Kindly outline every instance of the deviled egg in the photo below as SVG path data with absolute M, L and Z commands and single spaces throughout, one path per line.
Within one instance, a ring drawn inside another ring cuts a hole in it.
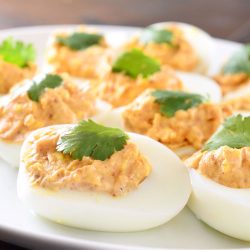
M 188 204 L 189 208 L 193 211 L 197 218 L 203 221 L 220 232 L 239 239 L 250 241 L 250 226 L 249 222 L 250 218 L 250 141 L 250 117 L 243 117 L 240 115 L 228 118 L 222 126 L 210 139 L 201 151 L 196 153 L 185 161 L 186 165 L 190 168 L 190 174 L 193 191 Z
M 212 102 L 207 95 L 204 96 L 199 94 L 180 91 L 158 90 L 148 89 L 130 104 L 126 106 L 118 108 L 96 116 L 94 119 L 99 122 L 106 125 L 113 126 L 125 129 L 128 131 L 139 133 L 149 136 L 174 150 L 179 156 L 184 157 L 191 154 L 195 151 L 201 148 L 206 141 L 215 131 L 223 121 L 224 117 L 231 114 L 231 110 Z
M 161 66 L 158 61 L 146 55 L 141 51 L 137 49 L 133 49 L 122 53 L 116 58 L 110 66 L 109 72 L 101 79 L 97 89 L 98 96 L 102 99 L 110 103 L 115 107 L 126 105 L 130 103 L 146 89 L 151 88 L 157 89 L 178 90 L 186 90 L 210 93 L 214 97 L 215 101 L 220 101 L 220 90 L 216 83 L 212 80 L 195 74 L 189 74 L 181 72 L 176 72 L 168 66 Z
M 75 125 L 60 125 L 47 127 L 34 131 L 24 142 L 21 153 L 21 159 L 17 185 L 18 196 L 30 210 L 41 216 L 61 224 L 91 230 L 118 232 L 126 232 L 144 230 L 158 226 L 168 221 L 180 212 L 187 202 L 191 191 L 191 187 L 188 172 L 181 161 L 170 150 L 159 143 L 147 137 L 131 133 L 126 133 L 121 130 L 103 126 L 88 120 Z
M 84 118 L 90 117 L 98 112 L 96 99 L 91 93 L 88 86 L 82 86 L 81 88 L 76 84 L 66 75 L 58 75 L 49 74 L 45 75 L 38 75 L 32 80 L 27 80 L 23 82 L 22 86 L 15 88 L 7 95 L 0 100 L 0 157 L 2 158 L 12 165 L 17 166 L 19 165 L 19 154 L 22 143 L 29 133 L 35 129 L 50 125 L 56 124 L 75 123 Z
M 214 76 L 214 78 L 218 83 L 222 89 L 222 93 L 225 95 L 231 92 L 234 93 L 240 92 L 243 90 L 244 92 L 244 87 L 250 85 L 250 44 L 245 44 L 247 45 L 244 45 L 239 49 L 228 59 L 224 65 L 221 70 L 221 72 Z
M 84 78 L 91 79 L 99 77 L 105 70 L 106 65 L 108 62 L 108 57 L 105 52 L 108 47 L 104 36 L 94 29 L 87 26 L 81 26 L 73 32 L 58 32 L 52 35 L 48 41 L 46 57 L 46 61 L 44 67 L 46 72 L 63 73 L 67 73 L 73 77 Z
M 163 65 L 168 65 L 176 69 L 184 71 L 192 71 L 202 73 L 207 73 L 208 70 L 211 63 L 214 52 L 214 43 L 211 37 L 204 31 L 194 26 L 188 24 L 175 22 L 163 22 L 161 23 L 157 23 L 145 28 L 140 34 L 135 36 L 123 46 L 125 49 L 138 48 L 142 50 L 146 54 L 158 60 Z
M 0 94 L 4 94 L 8 93 L 10 89 L 21 81 L 25 79 L 29 79 L 33 77 L 37 71 L 37 67 L 34 62 L 35 58 L 35 50 L 32 44 L 26 44 L 21 41 L 16 41 L 10 37 L 2 41 L 0 45 Z

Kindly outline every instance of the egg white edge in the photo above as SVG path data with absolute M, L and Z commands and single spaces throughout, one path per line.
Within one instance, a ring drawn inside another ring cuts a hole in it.
M 250 226 L 249 222 L 250 218 L 250 188 L 239 189 L 227 187 L 216 182 L 204 176 L 193 169 L 189 169 L 190 178 L 193 190 L 188 203 L 188 207 L 192 210 L 196 217 L 215 229 L 223 233 L 232 237 L 247 241 L 250 241 Z

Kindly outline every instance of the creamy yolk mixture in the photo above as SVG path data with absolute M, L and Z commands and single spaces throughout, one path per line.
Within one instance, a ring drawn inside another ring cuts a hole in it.
M 140 183 L 151 173 L 151 167 L 147 160 L 139 151 L 135 144 L 128 142 L 122 150 L 114 153 L 110 158 L 103 161 L 93 159 L 89 157 L 83 157 L 82 160 L 74 160 L 68 155 L 56 151 L 56 146 L 62 132 L 62 131 L 50 129 L 50 130 L 35 136 L 29 141 L 29 145 L 24 153 L 23 161 L 26 165 L 26 169 L 33 185 L 53 190 L 67 189 L 74 190 L 88 190 L 107 193 L 113 196 L 121 196 L 137 188 Z
M 222 73 L 215 76 L 214 77 L 215 80 L 220 86 L 223 94 L 228 94 L 226 93 L 232 92 L 248 84 L 250 84 L 250 79 L 248 75 L 244 73 L 230 74 L 224 74 Z
M 10 63 L 4 62 L 0 57 L 0 94 L 4 94 L 8 93 L 10 89 L 21 81 L 25 79 L 29 79 L 33 77 L 35 75 L 37 68 L 35 64 L 31 64 L 26 67 L 22 68 L 16 65 Z
M 99 43 L 101 44 L 91 46 L 85 49 L 79 50 L 73 50 L 66 46 L 59 44 L 55 40 L 49 49 L 48 47 L 48 63 L 53 66 L 53 71 L 57 73 L 63 73 L 65 72 L 71 75 L 76 77 L 91 78 L 98 78 L 99 76 L 105 68 L 105 64 L 108 64 L 108 57 L 105 52 L 107 48 L 107 45 L 104 39 Z M 66 36 L 66 34 L 58 34 L 55 36 Z
M 185 161 L 186 165 L 195 169 L 200 173 L 205 176 L 223 185 L 234 188 L 250 188 L 250 147 L 244 147 L 240 149 L 232 148 L 227 146 L 223 146 L 216 150 L 203 152 L 199 151 Z
M 121 73 L 111 72 L 104 77 L 100 83 L 98 87 L 98 94 L 100 98 L 110 103 L 115 107 L 117 107 L 129 104 L 131 102 L 145 90 L 149 88 L 159 89 L 178 90 L 182 90 L 183 88 L 182 82 L 178 79 L 175 73 L 172 69 L 167 66 L 165 66 L 158 72 L 152 75 L 145 79 L 141 77 L 134 79 Z
M 137 48 L 141 49 L 145 54 L 156 59 L 163 65 L 168 65 L 174 68 L 185 71 L 191 71 L 195 69 L 199 63 L 199 59 L 196 53 L 193 48 L 185 38 L 183 33 L 177 26 L 173 26 L 166 29 L 173 32 L 174 36 L 173 42 L 172 46 L 166 43 L 155 43 L 151 42 L 151 43 L 144 44 L 140 42 L 140 38 L 138 37 L 133 38 L 129 43 L 125 44 L 124 48 L 126 49 Z
M 177 111 L 174 116 L 169 118 L 160 113 L 160 106 L 155 101 L 153 97 L 151 96 L 149 91 L 134 101 L 123 113 L 123 119 L 126 128 L 134 132 L 147 135 L 173 149 L 179 148 L 185 146 L 190 145 L 197 149 L 200 149 L 204 143 L 215 131 L 224 119 L 224 110 L 218 105 L 210 103 L 204 103 L 190 109 Z
M 9 94 L 8 99 L 0 104 L 0 139 L 11 142 L 22 142 L 30 132 L 38 128 L 56 124 L 75 123 L 84 118 L 92 116 L 96 111 L 94 97 L 86 90 L 81 89 L 70 81 L 69 79 L 65 79 L 61 86 L 53 89 L 46 89 L 44 93 L 41 96 L 39 102 L 32 101 L 28 96 L 26 91 L 14 92 Z

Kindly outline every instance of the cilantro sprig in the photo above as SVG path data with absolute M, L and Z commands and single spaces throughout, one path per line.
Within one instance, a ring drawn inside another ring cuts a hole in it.
M 145 44 L 150 43 L 160 43 L 158 44 L 165 43 L 171 45 L 173 44 L 173 41 L 174 35 L 172 31 L 165 29 L 159 29 L 152 27 L 148 27 L 146 28 L 145 28 L 140 37 L 140 41 Z
M 113 64 L 112 69 L 113 72 L 121 72 L 135 79 L 139 76 L 141 76 L 145 78 L 157 72 L 161 69 L 159 62 L 158 62 L 152 58 L 147 56 L 141 51 L 137 49 L 132 49 L 131 51 L 125 52 L 119 56 Z
M 208 141 L 204 146 L 202 150 L 204 151 L 208 151 L 215 150 L 222 146 L 228 146 L 232 148 L 236 148 L 249 147 L 250 145 L 250 117 L 244 117 L 241 115 L 236 115 L 238 116 L 233 116 L 229 117 Z
M 170 117 L 174 116 L 177 111 L 180 110 L 187 110 L 200 104 L 208 101 L 208 98 L 198 94 L 188 93 L 180 91 L 155 90 L 150 94 L 154 97 L 156 104 L 157 102 L 160 106 L 160 112 L 164 115 L 168 117 Z
M 20 41 L 15 41 L 12 37 L 6 38 L 8 39 L 3 40 L 1 44 L 0 45 L 0 58 L 4 61 L 18 66 L 22 68 L 27 66 L 35 60 L 36 52 L 32 44 L 25 44 L 24 42 Z
M 103 36 L 99 34 L 95 34 L 82 32 L 76 32 L 66 37 L 62 37 L 58 36 L 57 38 L 57 42 L 62 45 L 66 46 L 72 49 L 73 50 L 82 50 L 87 48 L 91 46 L 99 44 L 102 39 L 103 39 Z
M 242 48 L 235 52 L 224 66 L 221 71 L 225 74 L 246 73 L 244 74 L 250 75 L 250 44 L 246 44 L 246 45 L 242 47 Z
M 55 88 L 61 85 L 63 80 L 59 75 L 49 74 L 47 74 L 44 79 L 37 83 L 35 80 L 28 90 L 28 92 L 27 92 L 29 97 L 32 101 L 39 102 L 40 96 L 42 95 L 46 88 Z
M 82 160 L 83 156 L 88 156 L 94 159 L 103 161 L 109 158 L 114 152 L 119 151 L 123 149 L 128 139 L 128 135 L 121 130 L 117 128 L 112 128 L 103 126 L 98 124 L 91 120 L 82 121 L 77 125 L 72 128 L 64 135 L 59 139 L 57 146 L 57 151 L 62 152 L 65 154 L 68 154 L 74 159 Z

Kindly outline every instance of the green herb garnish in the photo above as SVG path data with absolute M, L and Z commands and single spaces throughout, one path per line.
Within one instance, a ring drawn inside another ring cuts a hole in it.
M 225 74 L 246 73 L 244 74 L 250 75 L 250 44 L 248 44 L 244 46 L 232 55 L 232 56 L 224 66 L 221 71 Z
M 73 50 L 82 50 L 87 48 L 91 46 L 99 44 L 100 42 L 103 38 L 103 36 L 99 34 L 95 34 L 80 32 L 76 32 L 69 36 L 65 37 L 57 37 L 57 42 L 62 45 L 64 45 L 72 49 Z
M 26 44 L 21 41 L 14 41 L 12 37 L 10 37 L 6 39 L 0 44 L 0 57 L 1 57 L 3 61 L 16 65 L 20 67 L 25 67 L 29 65 L 29 63 L 34 62 L 35 58 L 35 50 L 32 44 Z
M 60 86 L 63 80 L 59 75 L 47 74 L 44 79 L 37 83 L 35 82 L 32 84 L 28 91 L 28 95 L 30 99 L 34 101 L 39 102 L 40 97 L 47 87 L 52 89 L 57 87 Z
M 241 115 L 236 115 L 238 116 L 233 116 L 229 117 L 208 141 L 204 146 L 202 150 L 204 151 L 208 151 L 215 150 L 222 146 L 228 146 L 232 148 L 236 148 L 249 147 L 250 145 L 250 117 L 244 117 Z
M 151 27 L 147 27 L 149 28 L 145 28 L 140 37 L 140 41 L 143 43 L 147 44 L 148 43 L 166 43 L 170 45 L 172 45 L 174 36 L 173 32 L 169 31 L 171 30 L 162 29 L 158 29 Z
M 115 151 L 119 151 L 123 149 L 125 144 L 128 139 L 128 135 L 121 130 L 117 128 L 112 128 L 103 126 L 92 121 L 91 119 L 87 121 L 82 121 L 77 125 L 70 129 L 66 134 L 62 136 L 58 142 L 57 147 L 57 151 L 62 152 L 65 154 L 68 154 L 74 159 L 82 160 L 83 156 L 88 156 L 94 159 L 103 161 L 109 158 Z
M 152 58 L 147 56 L 141 51 L 137 49 L 132 49 L 131 51 L 125 52 L 117 58 L 113 65 L 112 70 L 114 72 L 121 72 L 133 78 L 137 78 L 139 76 L 143 76 L 141 77 L 145 78 L 161 70 L 160 64 L 157 61 Z
M 154 98 L 155 98 L 155 102 L 159 104 L 160 106 L 160 112 L 164 115 L 168 117 L 170 117 L 174 116 L 177 111 L 180 110 L 187 110 L 200 104 L 208 101 L 208 98 L 205 97 L 201 95 L 197 94 L 188 93 L 180 91 L 155 90 L 151 93 Z

